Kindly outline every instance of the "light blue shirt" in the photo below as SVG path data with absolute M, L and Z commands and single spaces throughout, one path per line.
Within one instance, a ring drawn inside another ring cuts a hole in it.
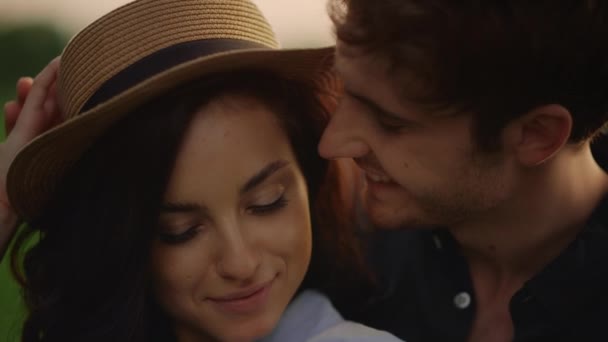
M 386 332 L 381 331 L 356 323 L 344 320 L 331 303 L 327 297 L 317 291 L 307 290 L 295 298 L 284 313 L 276 328 L 271 334 L 264 338 L 259 342 L 385 342 L 401 342 L 403 341 Z

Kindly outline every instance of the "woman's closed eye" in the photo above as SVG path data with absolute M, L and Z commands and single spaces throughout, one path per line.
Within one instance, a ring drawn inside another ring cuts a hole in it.
M 283 192 L 279 196 L 274 199 L 269 203 L 263 204 L 265 203 L 252 205 L 246 208 L 248 213 L 255 215 L 266 215 L 271 214 L 283 208 L 287 205 L 287 200 Z
M 188 227 L 186 229 L 171 231 L 171 232 L 161 229 L 159 233 L 159 239 L 163 242 L 169 244 L 178 244 L 186 242 L 190 240 L 203 230 L 204 227 L 200 224 L 196 224 Z

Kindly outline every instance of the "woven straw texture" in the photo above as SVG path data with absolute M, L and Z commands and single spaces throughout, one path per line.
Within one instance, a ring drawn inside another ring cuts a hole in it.
M 256 6 L 249 1 L 241 0 L 143 0 L 130 3 L 113 11 L 92 24 L 75 36 L 62 55 L 62 62 L 65 66 L 61 71 L 59 82 L 62 92 L 60 101 L 67 118 L 76 115 L 90 96 L 96 91 L 101 84 L 132 63 L 154 52 L 171 45 L 194 40 L 228 38 L 245 40 L 259 43 L 272 48 L 278 48 L 272 29 Z
M 313 83 L 331 92 L 338 84 L 331 69 L 333 57 L 333 48 L 280 50 L 270 26 L 256 7 L 248 0 L 139 0 L 119 8 L 91 24 L 72 39 L 63 53 L 59 75 L 58 92 L 66 121 L 36 138 L 19 152 L 9 169 L 7 180 L 7 190 L 11 204 L 19 215 L 26 220 L 34 218 L 42 209 L 54 192 L 57 185 L 67 170 L 109 126 L 148 100 L 186 82 L 214 73 L 249 68 L 260 68 L 274 71 L 288 78 Z M 199 57 L 173 67 L 143 81 L 89 110 L 79 114 L 82 107 L 104 82 L 141 59 L 171 45 L 204 39 L 222 39 L 226 38 L 243 40 L 264 45 L 269 48 L 232 50 Z

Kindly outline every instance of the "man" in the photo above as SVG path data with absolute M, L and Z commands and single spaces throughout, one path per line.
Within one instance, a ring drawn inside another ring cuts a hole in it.
M 402 231 L 383 232 L 379 268 L 387 289 L 360 312 L 345 314 L 377 328 L 386 329 L 409 342 L 430 341 L 608 341 L 608 332 L 602 325 L 608 314 L 608 214 L 608 176 L 592 157 L 590 144 L 608 119 L 608 7 L 605 2 L 580 0 L 552 1 L 348 0 L 345 7 L 332 6 L 337 35 L 336 68 L 344 83 L 345 94 L 320 143 L 319 151 L 326 158 L 354 158 L 366 177 L 364 201 L 369 217 L 376 226 Z

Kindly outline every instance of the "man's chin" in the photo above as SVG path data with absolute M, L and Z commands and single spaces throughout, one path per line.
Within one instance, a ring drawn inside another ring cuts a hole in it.
M 408 230 L 431 229 L 436 229 L 438 226 L 434 224 L 430 224 L 419 222 L 414 222 L 402 221 L 398 222 L 385 220 L 373 219 L 369 219 L 374 229 L 383 230 Z
M 362 192 L 363 206 L 369 221 L 374 228 L 385 230 L 394 230 L 407 229 L 415 224 L 419 220 L 415 218 L 415 212 L 412 210 L 414 206 L 404 189 L 395 185 L 376 184 L 375 186 L 370 186 L 369 180 Z
M 372 205 L 373 206 L 366 206 L 366 213 L 369 221 L 374 228 L 384 230 L 394 230 L 407 229 L 411 227 L 411 222 L 401 215 L 394 212 L 391 212 L 382 208 L 376 208 Z
M 378 203 L 373 204 L 369 202 L 365 204 L 366 214 L 370 224 L 374 229 L 387 230 L 399 230 L 422 229 L 433 229 L 437 227 L 436 223 L 428 222 L 417 216 L 411 212 L 407 212 L 403 209 L 389 208 Z

